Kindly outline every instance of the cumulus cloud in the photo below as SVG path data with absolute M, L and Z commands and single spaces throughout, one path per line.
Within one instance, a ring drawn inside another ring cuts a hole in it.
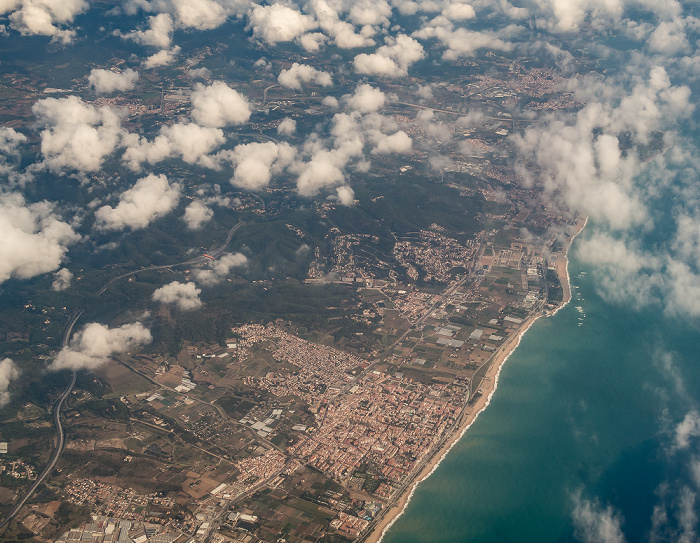
M 586 500 L 578 494 L 574 498 L 574 509 L 572 515 L 577 538 L 584 543 L 622 543 L 626 541 L 621 529 L 622 517 L 611 505 L 604 507 L 597 501 Z
M 436 24 L 432 21 L 419 30 L 413 33 L 414 37 L 421 39 L 436 38 L 446 49 L 442 57 L 447 60 L 453 60 L 464 57 L 472 57 L 480 49 L 488 49 L 508 52 L 512 50 L 514 46 L 506 37 L 518 28 L 514 27 L 497 32 L 484 30 L 478 32 L 461 27 L 455 29 L 446 19 L 440 22 L 448 24 Z
M 177 205 L 181 188 L 179 184 L 170 184 L 166 176 L 151 174 L 138 180 L 134 186 L 120 195 L 119 202 L 116 207 L 105 205 L 98 210 L 95 215 L 97 228 L 109 231 L 117 231 L 129 228 L 133 230 L 144 228 L 154 220 L 167 214 Z
M 0 13 L 10 12 L 10 27 L 24 35 L 37 35 L 52 36 L 55 40 L 65 43 L 72 41 L 75 36 L 75 30 L 59 27 L 72 22 L 76 16 L 88 9 L 89 5 L 85 0 L 9 0 L 0 5 Z
M 602 221 L 619 230 L 646 221 L 648 214 L 635 188 L 634 180 L 640 171 L 641 164 L 635 148 L 622 151 L 619 137 L 631 135 L 635 145 L 647 145 L 652 132 L 689 115 L 693 108 L 688 104 L 689 88 L 672 86 L 664 68 L 657 67 L 650 70 L 648 79 L 637 83 L 631 91 L 623 93 L 616 89 L 616 94 L 610 96 L 611 88 L 594 84 L 577 86 L 575 90 L 582 100 L 588 100 L 587 105 L 571 117 L 552 115 L 541 125 L 534 124 L 522 134 L 514 137 L 515 146 L 541 169 L 539 180 L 550 198 L 558 196 L 563 199 L 566 206 Z
M 182 283 L 174 281 L 155 290 L 152 296 L 152 300 L 164 304 L 174 305 L 184 311 L 192 310 L 201 307 L 202 303 L 199 297 L 201 290 L 192 282 Z
M 0 408 L 8 404 L 10 399 L 9 386 L 11 382 L 19 377 L 19 369 L 13 361 L 9 358 L 4 358 L 0 363 Z
M 347 49 L 373 46 L 375 43 L 369 34 L 374 34 L 374 29 L 370 26 L 363 27 L 369 31 L 357 33 L 354 26 L 350 22 L 341 20 L 340 7 L 336 4 L 331 5 L 325 0 L 309 0 L 307 7 L 315 16 L 322 31 L 331 38 L 336 46 L 342 49 Z
M 76 370 L 85 369 L 91 370 L 107 362 L 110 356 L 127 351 L 137 346 L 150 343 L 152 339 L 151 332 L 138 321 L 115 328 L 110 328 L 105 325 L 94 323 L 87 324 L 84 328 L 74 335 L 69 344 L 59 352 L 49 367 L 52 372 L 66 369 Z
M 123 35 L 124 38 L 133 40 L 140 44 L 154 46 L 163 49 L 168 49 L 171 44 L 174 27 L 174 23 L 172 17 L 166 13 L 162 13 L 155 16 L 149 17 L 149 29 L 141 31 L 134 31 L 129 34 Z
M 181 49 L 179 46 L 175 46 L 170 49 L 164 49 L 144 59 L 141 65 L 145 69 L 150 69 L 162 66 L 166 66 L 172 64 L 179 53 Z
M 10 177 L 14 174 L 20 157 L 19 149 L 20 145 L 26 142 L 27 138 L 22 134 L 9 127 L 0 127 L 0 174 Z
M 361 113 L 367 113 L 376 111 L 384 107 L 386 96 L 382 91 L 367 84 L 362 84 L 357 86 L 353 94 L 346 96 L 346 100 L 349 107 Z
M 278 77 L 278 82 L 283 86 L 291 89 L 300 90 L 304 84 L 311 83 L 326 87 L 332 85 L 332 80 L 331 75 L 327 72 L 322 71 L 305 64 L 300 64 L 295 62 L 289 69 L 283 70 Z
M 424 57 L 425 53 L 421 44 L 413 38 L 403 34 L 399 34 L 394 38 L 389 36 L 385 37 L 385 45 L 379 47 L 375 53 L 357 55 L 353 61 L 354 68 L 357 73 L 390 77 L 399 77 L 408 75 L 408 68 L 416 62 Z
M 202 126 L 219 128 L 231 125 L 239 125 L 247 122 L 251 114 L 251 108 L 247 98 L 222 82 L 218 81 L 213 83 L 209 86 L 198 84 L 191 96 L 191 101 L 193 106 L 192 115 L 193 120 Z
M 196 230 L 200 229 L 204 224 L 210 221 L 213 217 L 213 212 L 209 207 L 199 200 L 195 200 L 186 207 L 183 219 L 189 229 Z
M 317 26 L 314 18 L 303 14 L 295 9 L 279 3 L 263 6 L 255 6 L 249 15 L 249 23 L 248 28 L 252 30 L 253 36 L 261 39 L 271 45 L 281 42 L 291 41 Z
M 375 146 L 372 150 L 372 153 L 383 154 L 405 154 L 411 152 L 412 148 L 412 141 L 411 137 L 403 131 L 398 131 L 390 135 L 382 135 L 377 138 Z
M 44 164 L 52 171 L 71 169 L 87 172 L 96 171 L 100 169 L 105 158 L 114 152 L 120 145 L 125 132 L 121 126 L 121 120 L 117 111 L 107 106 L 97 107 L 85 103 L 78 97 L 71 96 L 64 98 L 47 98 L 36 102 L 32 108 L 39 125 L 45 127 L 41 134 L 41 151 L 44 156 Z
M 219 128 L 203 127 L 193 123 L 178 123 L 171 126 L 162 126 L 157 136 L 151 141 L 133 134 L 125 141 L 127 148 L 124 153 L 123 159 L 133 171 L 141 170 L 141 165 L 145 162 L 154 164 L 171 157 L 181 157 L 185 162 L 211 168 L 217 167 L 216 162 L 208 155 L 226 140 L 223 133 Z
M 0 283 L 12 277 L 25 279 L 55 270 L 59 267 L 70 245 L 80 239 L 71 226 L 65 222 L 55 213 L 53 204 L 45 201 L 31 204 L 27 204 L 22 196 L 16 193 L 0 194 L 0 230 L 3 234 L 0 238 L 0 254 L 4 255 L 0 262 Z
M 202 285 L 209 286 L 213 285 L 223 280 L 230 274 L 233 269 L 247 266 L 248 260 L 244 254 L 240 253 L 227 254 L 215 261 L 208 263 L 208 268 L 204 269 L 195 270 L 195 277 Z
M 115 72 L 110 70 L 100 69 L 93 69 L 88 78 L 89 85 L 99 94 L 108 94 L 117 91 L 125 91 L 133 88 L 138 78 L 138 72 L 132 69 L 128 69 L 122 72 Z
M 73 276 L 72 272 L 66 268 L 62 268 L 54 274 L 54 279 L 52 283 L 52 289 L 55 291 L 63 291 L 70 287 Z
M 350 206 L 354 204 L 355 195 L 353 189 L 346 185 L 337 188 L 336 192 L 338 201 L 341 205 Z
M 267 186 L 271 179 L 272 175 L 279 174 L 293 162 L 295 157 L 295 149 L 286 143 L 265 142 L 261 143 L 254 143 L 238 145 L 232 150 L 222 152 L 218 155 L 220 159 L 231 163 L 235 169 L 231 183 L 235 186 L 249 190 L 258 190 Z
M 290 136 L 294 134 L 296 130 L 296 122 L 294 119 L 288 118 L 283 119 L 277 129 L 277 133 L 281 135 L 285 135 Z
M 692 411 L 687 413 L 682 422 L 676 426 L 674 434 L 674 449 L 686 449 L 689 447 L 691 439 L 696 438 L 700 435 L 700 416 L 697 411 Z

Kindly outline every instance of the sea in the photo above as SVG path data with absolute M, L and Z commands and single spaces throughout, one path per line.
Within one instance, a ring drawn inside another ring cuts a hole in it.
M 699 541 L 697 488 L 700 483 L 700 421 L 696 412 L 700 397 L 700 332 L 696 320 L 669 314 L 655 306 L 631 306 L 612 301 L 598 287 L 599 270 L 577 258 L 576 245 L 596 233 L 596 224 L 589 224 L 572 246 L 569 268 L 573 295 L 571 302 L 552 317 L 539 319 L 530 329 L 503 368 L 490 404 L 428 479 L 419 485 L 407 508 L 382 539 L 386 543 L 470 543 Z

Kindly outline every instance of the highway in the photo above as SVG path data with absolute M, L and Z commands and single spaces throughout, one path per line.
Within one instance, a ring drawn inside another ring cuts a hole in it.
M 62 408 L 66 400 L 76 383 L 76 373 L 74 369 L 72 373 L 70 382 L 63 391 L 52 407 L 54 424 L 56 431 L 56 447 L 47 465 L 30 488 L 16 505 L 10 513 L 0 524 L 0 529 L 6 526 L 19 512 L 28 500 L 32 497 L 39 486 L 44 482 L 55 467 L 65 447 L 65 435 L 60 417 Z M 67 328 L 64 334 L 62 345 L 63 347 L 67 346 L 74 326 L 77 321 L 83 313 L 82 309 L 74 315 Z
M 60 416 L 63 407 L 76 382 L 76 372 L 73 371 L 70 381 L 59 397 L 51 407 L 56 433 L 56 447 L 47 465 L 29 489 L 12 510 L 7 517 L 0 522 L 0 530 L 6 526 L 19 512 L 36 491 L 39 486 L 47 479 L 59 460 L 65 447 L 65 435 Z M 199 264 L 209 261 L 207 257 L 201 255 L 186 261 L 169 265 L 151 266 L 123 274 L 108 281 L 98 292 L 98 296 L 104 293 L 110 285 L 123 278 L 148 270 L 166 269 L 178 266 Z M 234 235 L 236 231 L 246 223 L 240 220 L 229 231 L 225 241 L 220 247 L 207 253 L 215 259 L 223 254 Z M 62 341 L 62 347 L 67 347 L 75 324 L 82 315 L 84 310 L 80 310 L 74 314 L 65 331 Z
M 151 271 L 165 269 L 187 265 L 191 265 L 202 264 L 211 259 L 200 254 L 200 256 L 181 262 L 177 263 L 157 266 L 153 265 L 129 272 L 113 278 L 104 285 L 97 293 L 98 296 L 102 295 L 110 285 L 124 278 L 146 271 Z M 216 259 L 223 254 L 236 231 L 241 227 L 247 223 L 240 221 L 229 230 L 226 241 L 218 248 L 207 253 L 211 258 Z

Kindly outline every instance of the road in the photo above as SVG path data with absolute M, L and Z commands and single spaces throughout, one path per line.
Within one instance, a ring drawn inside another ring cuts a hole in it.
M 46 480 L 55 467 L 65 447 L 65 435 L 60 416 L 63 407 L 76 382 L 76 372 L 73 370 L 70 382 L 56 401 L 52 406 L 54 425 L 56 429 L 56 447 L 47 465 L 26 493 L 15 506 L 10 513 L 0 524 L 0 529 L 4 528 L 19 512 L 36 491 L 39 486 Z M 183 262 L 167 265 L 147 267 L 124 274 L 110 280 L 97 292 L 98 296 L 105 292 L 110 285 L 123 278 L 148 270 L 166 269 L 178 266 L 204 263 L 210 259 L 204 256 L 199 256 Z M 215 259 L 223 254 L 234 235 L 236 231 L 246 223 L 240 220 L 229 231 L 225 241 L 220 247 L 206 254 Z M 67 346 L 74 326 L 85 310 L 80 310 L 74 315 L 65 331 L 62 342 L 62 347 Z
M 150 266 L 129 272 L 113 278 L 104 285 L 97 293 L 98 296 L 102 295 L 110 285 L 124 278 L 146 271 L 151 271 L 165 269 L 182 266 L 189 265 L 203 264 L 211 259 L 202 255 L 182 262 L 166 265 Z M 226 241 L 218 248 L 207 253 L 211 258 L 216 259 L 223 254 L 234 235 L 237 230 L 247 223 L 240 221 L 229 230 Z
M 56 430 L 56 447 L 47 465 L 30 488 L 16 505 L 10 513 L 0 524 L 0 529 L 6 526 L 19 512 L 28 500 L 32 497 L 39 486 L 44 482 L 55 467 L 65 447 L 65 435 L 60 417 L 62 408 L 66 400 L 76 383 L 76 373 L 74 369 L 72 373 L 70 382 L 63 391 L 52 407 L 54 423 Z M 68 344 L 74 325 L 83 313 L 82 310 L 74 315 L 68 326 L 64 335 L 62 344 L 64 347 Z

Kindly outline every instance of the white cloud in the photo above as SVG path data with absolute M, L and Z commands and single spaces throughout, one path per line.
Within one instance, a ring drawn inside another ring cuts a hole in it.
M 283 119 L 277 129 L 277 133 L 281 135 L 285 135 L 290 136 L 294 134 L 296 130 L 296 121 L 288 117 Z
M 96 107 L 85 103 L 78 97 L 70 96 L 65 98 L 46 98 L 35 103 L 32 109 L 40 126 L 46 127 L 41 133 L 41 150 L 44 157 L 44 164 L 52 171 L 71 169 L 87 172 L 100 170 L 104 159 L 118 148 L 125 133 L 121 126 L 121 120 L 118 112 L 108 106 Z
M 184 124 L 178 123 L 171 126 L 162 126 L 158 135 L 151 141 L 133 134 L 126 140 L 127 148 L 122 157 L 132 170 L 138 171 L 144 162 L 154 164 L 168 158 L 179 156 L 185 162 L 211 168 L 217 167 L 216 162 L 208 155 L 226 140 L 221 129 L 200 126 L 193 123 Z
M 19 377 L 19 369 L 15 363 L 9 358 L 4 358 L 0 363 L 0 408 L 8 404 L 10 399 L 9 386 L 11 382 Z
M 353 94 L 345 97 L 349 107 L 361 113 L 367 113 L 376 111 L 384 107 L 386 96 L 382 91 L 367 84 L 362 84 L 357 86 Z
M 151 332 L 139 322 L 123 325 L 117 328 L 113 328 L 97 323 L 87 324 L 84 328 L 74 335 L 69 344 L 60 351 L 48 368 L 53 371 L 68 369 L 76 370 L 83 369 L 93 369 L 107 362 L 110 356 L 127 351 L 137 346 L 150 343 L 152 339 Z
M 355 195 L 353 189 L 346 185 L 341 186 L 336 189 L 337 194 L 338 202 L 343 205 L 350 206 L 354 204 Z
M 309 0 L 307 7 L 315 16 L 321 29 L 326 34 L 333 39 L 335 45 L 342 49 L 347 49 L 373 46 L 376 42 L 368 35 L 356 32 L 354 26 L 349 22 L 340 19 L 340 6 L 334 3 L 332 5 L 326 0 Z
M 372 150 L 372 153 L 383 154 L 403 154 L 410 153 L 412 149 L 412 138 L 402 130 L 390 135 L 382 135 L 377 138 L 376 137 L 375 146 Z
M 146 177 L 139 179 L 134 186 L 120 195 L 119 202 L 115 208 L 107 205 L 100 208 L 95 214 L 97 227 L 102 230 L 114 231 L 123 230 L 129 228 L 133 230 L 144 228 L 154 220 L 167 214 L 176 206 L 180 195 L 180 185 L 176 184 L 171 185 L 165 175 L 155 175 L 151 174 Z
M 145 69 L 151 69 L 172 64 L 181 50 L 179 46 L 175 46 L 170 49 L 164 49 L 148 57 L 142 61 L 142 67 Z
M 321 104 L 325 106 L 329 107 L 333 109 L 337 109 L 339 107 L 339 103 L 337 99 L 335 97 L 331 96 L 327 96 L 322 99 Z
M 446 18 L 452 21 L 460 21 L 469 19 L 473 19 L 477 16 L 474 9 L 470 4 L 455 2 L 450 2 L 442 11 L 442 15 Z
M 193 107 L 192 116 L 193 120 L 203 126 L 219 128 L 231 125 L 239 125 L 247 122 L 251 114 L 250 104 L 245 96 L 232 89 L 222 82 L 218 81 L 208 86 L 198 84 L 191 96 L 191 100 Z
M 54 274 L 54 280 L 52 283 L 52 289 L 55 291 L 63 291 L 70 287 L 73 276 L 72 272 L 66 268 L 62 268 Z
M 10 0 L 0 5 L 0 13 L 11 12 L 9 16 L 11 28 L 18 31 L 24 35 L 40 35 L 51 36 L 56 40 L 66 43 L 71 42 L 75 36 L 75 30 L 59 28 L 59 26 L 73 22 L 76 16 L 88 9 L 89 5 L 85 0 L 20 0 L 14 1 Z
M 183 219 L 186 223 L 188 228 L 194 230 L 198 230 L 206 223 L 210 221 L 213 217 L 213 211 L 202 202 L 198 200 L 195 200 L 187 206 Z
M 55 270 L 59 267 L 70 245 L 80 239 L 71 226 L 61 220 L 54 212 L 53 204 L 45 201 L 27 205 L 23 197 L 18 193 L 0 194 L 0 253 L 3 257 L 0 261 L 0 283 L 12 277 L 25 279 Z
M 270 142 L 256 143 L 238 145 L 232 150 L 220 152 L 218 156 L 220 159 L 231 163 L 235 169 L 231 183 L 235 186 L 249 190 L 258 190 L 267 186 L 273 174 L 279 174 L 293 162 L 295 157 L 295 149 L 288 144 Z
M 271 5 L 261 6 L 255 6 L 249 15 L 249 23 L 248 28 L 252 29 L 253 36 L 260 38 L 271 45 L 281 42 L 291 41 L 317 26 L 316 21 L 311 17 L 283 4 L 276 3 Z
M 140 44 L 154 46 L 163 49 L 168 49 L 171 44 L 174 27 L 174 23 L 172 17 L 166 13 L 162 13 L 155 16 L 149 17 L 149 29 L 142 31 L 134 31 L 121 37 L 133 40 Z
M 247 266 L 248 260 L 244 254 L 239 253 L 227 254 L 223 256 L 216 261 L 208 263 L 209 268 L 196 270 L 195 275 L 196 279 L 202 284 L 206 286 L 211 286 L 223 280 L 230 274 L 233 269 Z
M 133 88 L 139 76 L 137 71 L 130 69 L 120 72 L 114 72 L 110 70 L 100 69 L 93 69 L 88 78 L 89 85 L 99 94 L 106 94 L 118 91 L 125 91 Z
M 441 21 L 432 21 L 419 30 L 413 33 L 414 37 L 421 39 L 436 38 L 446 49 L 442 57 L 447 60 L 454 60 L 458 58 L 474 56 L 477 50 L 485 48 L 507 52 L 513 50 L 514 45 L 504 37 L 515 31 L 520 27 L 513 27 L 497 32 L 484 30 L 480 31 L 472 31 L 462 27 L 454 29 L 448 19 Z
M 697 411 L 692 411 L 687 413 L 682 422 L 676 426 L 675 430 L 674 449 L 686 449 L 689 447 L 691 439 L 696 438 L 700 435 L 700 416 Z
M 379 47 L 375 53 L 357 55 L 353 61 L 355 72 L 362 74 L 375 75 L 390 77 L 399 77 L 408 75 L 408 68 L 413 64 L 424 57 L 425 53 L 421 44 L 413 38 L 403 34 L 399 34 L 394 38 L 387 36 L 385 40 L 385 45 Z
M 622 517 L 611 505 L 604 507 L 597 501 L 584 500 L 579 494 L 574 497 L 574 509 L 572 515 L 577 538 L 584 543 L 622 543 L 626 541 L 621 529 Z
M 199 297 L 201 289 L 197 288 L 193 282 L 181 283 L 176 280 L 155 290 L 152 296 L 152 300 L 166 304 L 171 304 L 175 305 L 180 309 L 184 311 L 192 310 L 201 307 L 202 303 Z
M 322 71 L 305 64 L 300 64 L 295 62 L 289 69 L 283 70 L 278 77 L 278 82 L 285 87 L 296 90 L 301 89 L 304 84 L 311 83 L 326 87 L 333 85 L 331 75 L 327 72 Z

